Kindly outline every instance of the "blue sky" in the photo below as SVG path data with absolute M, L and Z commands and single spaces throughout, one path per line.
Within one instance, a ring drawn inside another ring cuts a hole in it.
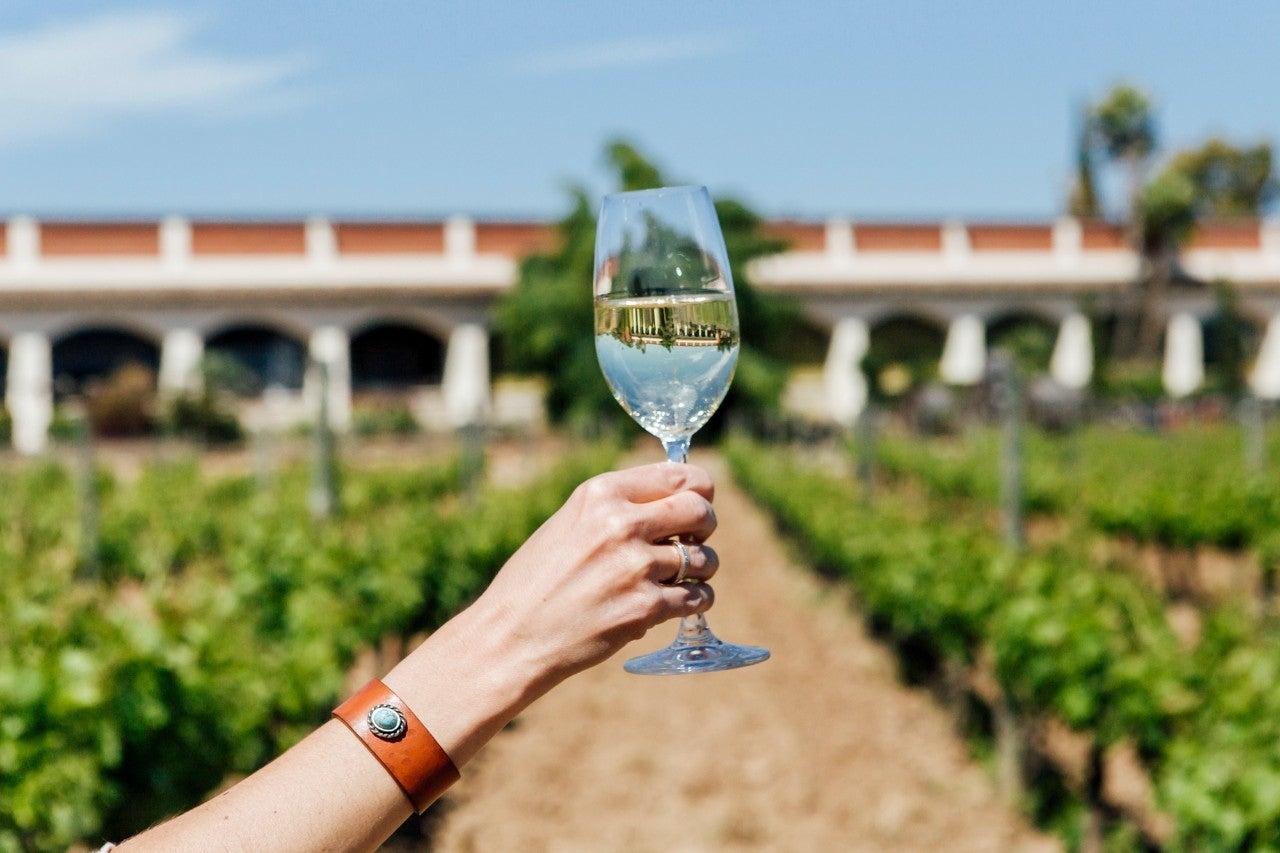
M 571 180 L 598 192 L 610 189 L 601 154 L 607 139 L 628 138 L 656 160 L 674 181 L 707 183 L 716 195 L 737 195 L 767 216 L 883 218 L 1047 218 L 1061 212 L 1071 174 L 1074 112 L 1118 81 L 1137 82 L 1156 98 L 1164 153 L 1220 133 L 1241 143 L 1280 139 L 1280 3 L 996 2 L 598 2 L 353 2 L 35 3 L 0 0 L 0 212 L 53 216 L 298 216 L 554 216 L 564 211 Z

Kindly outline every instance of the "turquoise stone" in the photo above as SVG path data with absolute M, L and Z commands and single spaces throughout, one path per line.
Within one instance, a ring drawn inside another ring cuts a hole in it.
M 400 723 L 399 715 L 392 708 L 376 708 L 371 715 L 371 724 L 377 729 L 384 732 L 393 732 L 399 727 Z

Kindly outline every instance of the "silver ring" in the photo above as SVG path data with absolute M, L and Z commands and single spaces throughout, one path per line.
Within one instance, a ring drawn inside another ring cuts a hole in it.
M 674 578 L 667 583 L 674 585 L 682 584 L 690 567 L 690 557 L 686 545 L 677 537 L 673 537 L 669 542 L 676 547 L 680 554 L 681 560 L 680 568 Z

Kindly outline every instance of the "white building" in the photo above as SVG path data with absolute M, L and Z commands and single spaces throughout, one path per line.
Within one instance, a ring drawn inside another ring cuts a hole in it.
M 14 216 L 0 229 L 0 352 L 6 360 L 4 398 L 13 419 L 15 445 L 29 453 L 43 448 L 56 390 L 134 360 L 154 368 L 162 392 L 190 389 L 200 380 L 196 368 L 206 351 L 231 351 L 293 405 L 310 405 L 317 391 L 307 363 L 328 365 L 331 415 L 339 428 L 349 423 L 353 392 L 382 386 L 434 388 L 440 422 L 460 425 L 484 417 L 489 403 L 489 324 L 494 300 L 515 281 L 519 258 L 554 241 L 554 230 L 542 222 L 476 222 L 460 215 L 441 222 L 334 222 L 320 218 L 288 222 L 194 222 L 175 216 L 156 222 L 45 222 Z M 940 369 L 945 379 L 963 384 L 981 376 L 988 336 L 1011 323 L 1028 319 L 1060 329 L 1051 370 L 1067 386 L 1087 383 L 1091 361 L 1090 331 L 1081 314 L 1082 299 L 1110 300 L 1140 269 L 1116 227 L 1066 219 L 1050 224 L 771 223 L 770 230 L 792 243 L 790 252 L 758 261 L 752 275 L 758 286 L 797 296 L 811 321 L 831 336 L 826 372 L 833 417 L 854 417 L 866 392 L 855 367 L 877 330 L 902 319 L 929 324 L 945 336 Z M 1280 397 L 1280 223 L 1248 222 L 1203 226 L 1183 254 L 1183 270 L 1198 280 L 1230 279 L 1241 295 L 1242 308 L 1266 332 L 1253 383 L 1262 396 Z M 1171 295 L 1166 376 L 1177 394 L 1193 390 L 1203 372 L 1194 329 L 1216 310 L 1212 291 L 1199 287 Z

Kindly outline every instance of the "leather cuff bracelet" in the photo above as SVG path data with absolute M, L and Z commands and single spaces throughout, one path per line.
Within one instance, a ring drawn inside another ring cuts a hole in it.
M 382 764 L 408 797 L 415 810 L 420 813 L 461 777 L 458 769 L 428 730 L 399 697 L 378 679 L 373 679 L 333 711 L 333 715 L 344 722 Z

